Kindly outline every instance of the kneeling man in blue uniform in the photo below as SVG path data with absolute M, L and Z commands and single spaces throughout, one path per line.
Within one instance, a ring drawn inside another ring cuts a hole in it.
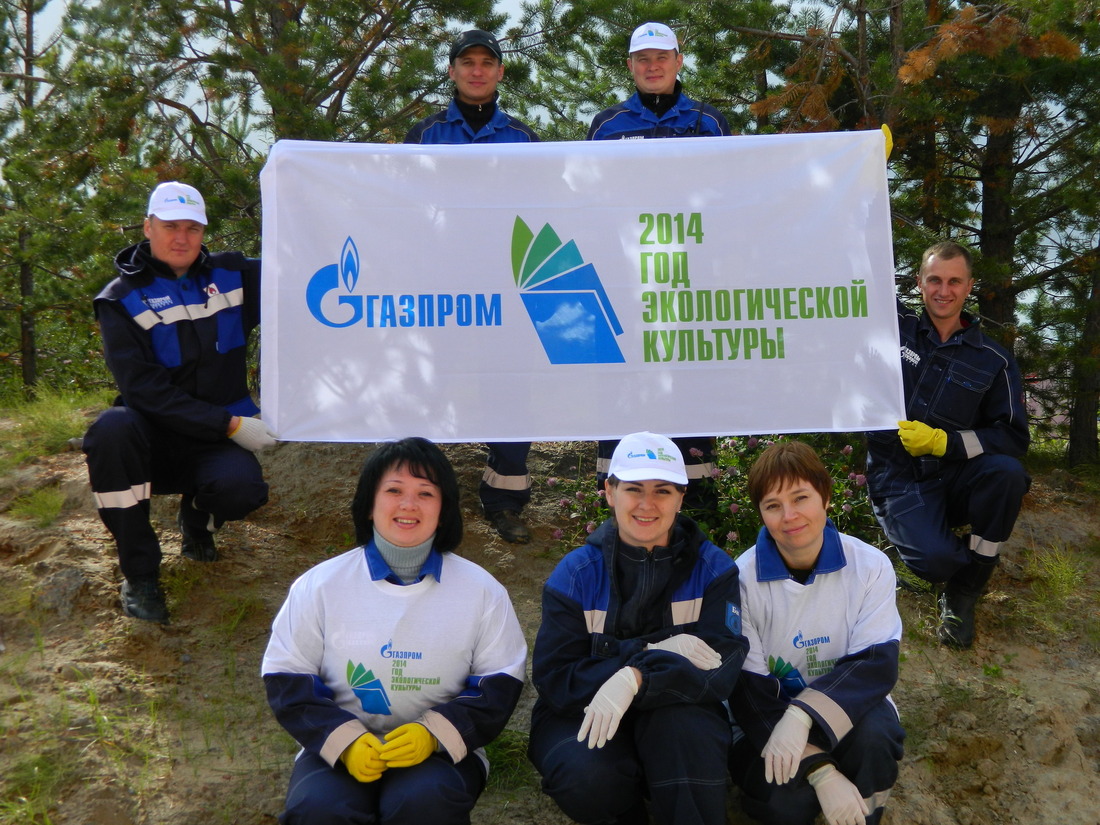
M 119 252 L 114 261 L 118 274 L 93 301 L 105 356 L 120 393 L 114 405 L 99 416 L 83 438 L 90 480 L 100 517 L 116 541 L 122 575 L 121 602 L 126 615 L 149 621 L 167 623 L 168 612 L 159 580 L 161 546 L 149 519 L 152 493 L 175 493 L 181 496 L 177 519 L 183 556 L 207 563 L 219 558 L 213 534 L 225 521 L 243 518 L 267 501 L 268 489 L 254 452 L 276 443 L 272 431 L 255 416 L 259 411 L 247 390 L 246 338 L 259 321 L 260 262 L 237 252 L 210 254 L 202 243 L 207 222 L 204 198 L 194 187 L 175 181 L 158 184 L 150 196 L 144 227 L 145 240 Z
M 984 335 L 977 319 L 962 310 L 974 284 L 969 250 L 953 242 L 940 242 L 924 252 L 917 280 L 925 310 L 919 315 L 898 302 L 902 371 L 907 420 L 899 422 L 899 430 L 868 434 L 868 485 L 877 518 L 909 569 L 929 582 L 942 584 L 938 636 L 949 647 L 971 648 L 975 637 L 975 609 L 996 565 L 1002 543 L 1009 538 L 1031 480 L 1020 462 L 1030 442 L 1020 371 L 1011 353 Z

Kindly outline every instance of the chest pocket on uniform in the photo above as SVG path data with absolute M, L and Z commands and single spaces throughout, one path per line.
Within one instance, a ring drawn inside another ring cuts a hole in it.
M 182 361 L 178 334 L 174 324 L 168 324 L 159 321 L 150 331 L 151 339 L 155 358 L 164 368 L 172 369 L 180 366 Z
M 962 363 L 955 363 L 948 367 L 947 373 L 931 411 L 934 417 L 959 428 L 970 428 L 976 419 L 981 403 L 993 380 L 993 373 Z
M 243 312 L 241 306 L 232 306 L 221 310 L 216 314 L 218 335 L 217 344 L 217 351 L 224 354 L 234 349 L 245 345 L 242 316 Z

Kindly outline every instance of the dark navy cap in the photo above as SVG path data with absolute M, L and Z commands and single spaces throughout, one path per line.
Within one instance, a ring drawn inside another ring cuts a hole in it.
M 466 50 L 474 46 L 483 46 L 493 53 L 498 60 L 503 62 L 502 50 L 496 38 L 489 32 L 478 29 L 472 29 L 464 32 L 458 36 L 451 46 L 449 59 L 451 63 Z

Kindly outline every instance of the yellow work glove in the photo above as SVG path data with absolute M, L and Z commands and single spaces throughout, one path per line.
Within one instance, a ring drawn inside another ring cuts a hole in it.
M 933 428 L 921 421 L 898 421 L 899 436 L 905 449 L 910 455 L 917 457 L 930 454 L 937 457 L 941 457 L 945 454 L 947 446 L 947 434 L 944 430 Z
M 398 727 L 386 734 L 385 743 L 380 750 L 380 756 L 388 767 L 411 767 L 423 762 L 438 748 L 438 740 L 420 723 L 408 723 Z
M 885 154 L 887 161 L 891 154 L 893 146 L 893 138 L 892 133 L 888 125 L 884 124 L 880 126 L 885 138 Z
M 346 748 L 340 757 L 353 777 L 361 782 L 373 782 L 380 778 L 387 765 L 379 756 L 379 752 L 383 745 L 372 733 L 367 732 L 362 735 Z

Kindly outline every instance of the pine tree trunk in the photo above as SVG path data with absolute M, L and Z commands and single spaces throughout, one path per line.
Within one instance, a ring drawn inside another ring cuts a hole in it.
M 1097 414 L 1100 409 L 1100 248 L 1091 258 L 1091 272 L 1089 296 L 1081 337 L 1077 345 L 1073 368 L 1073 397 L 1070 410 L 1069 439 L 1067 449 L 1067 463 L 1072 467 L 1084 464 L 1096 464 L 1100 459 L 1100 444 L 1098 440 Z
M 33 308 L 34 280 L 33 268 L 23 254 L 19 257 L 24 258 L 19 265 L 21 306 L 19 311 L 20 331 L 21 368 L 24 390 L 32 390 L 37 384 L 38 379 L 37 370 L 36 321 Z M 20 230 L 19 243 L 21 250 L 25 250 L 28 238 L 25 230 Z

